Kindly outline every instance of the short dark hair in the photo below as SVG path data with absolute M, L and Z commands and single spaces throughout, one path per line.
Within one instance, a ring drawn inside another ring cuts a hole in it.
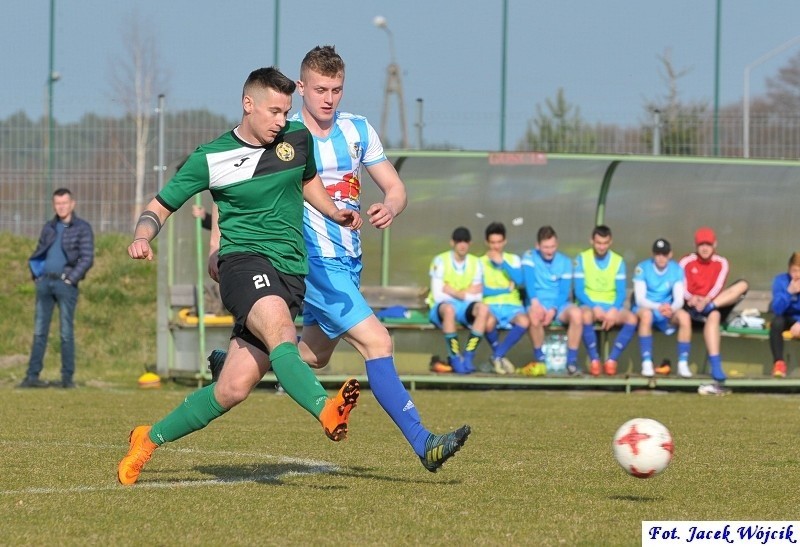
M 550 239 L 557 236 L 557 235 L 553 227 L 549 225 L 545 225 L 540 228 L 537 233 L 537 242 L 541 242 L 545 240 Z
M 258 68 L 250 73 L 243 87 L 243 97 L 249 93 L 252 88 L 269 88 L 282 94 L 291 96 L 294 92 L 296 88 L 295 82 L 288 78 L 275 67 Z
M 317 46 L 308 52 L 302 60 L 300 70 L 300 78 L 303 79 L 307 70 L 311 70 L 327 77 L 335 77 L 340 73 L 344 74 L 345 64 L 342 58 L 335 50 L 335 46 L 329 45 L 324 46 Z
M 62 187 L 55 190 L 52 195 L 54 197 L 67 195 L 71 197 L 72 195 L 71 191 L 66 188 Z
M 470 232 L 466 227 L 460 226 L 455 229 L 452 234 L 451 239 L 455 242 L 471 242 L 471 236 Z
M 594 238 L 595 236 L 606 237 L 612 237 L 612 232 L 610 228 L 606 225 L 596 225 L 592 231 L 591 237 Z
M 506 236 L 506 229 L 503 223 L 497 222 L 492 222 L 486 227 L 485 232 L 485 239 L 488 240 L 491 235 L 501 235 L 505 240 Z

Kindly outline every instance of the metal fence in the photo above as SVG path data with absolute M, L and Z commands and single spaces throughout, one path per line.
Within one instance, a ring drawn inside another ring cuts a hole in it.
M 48 127 L 44 120 L 36 123 L 20 115 L 0 121 L 0 230 L 33 237 L 38 235 L 42 223 L 52 215 L 50 195 L 55 188 L 68 187 L 78 200 L 77 213 L 91 222 L 97 232 L 129 232 L 139 211 L 134 211 L 134 189 L 135 130 L 131 118 L 111 119 L 88 115 L 77 124 L 56 125 L 50 143 Z M 632 128 L 608 124 L 583 125 L 580 129 L 560 134 L 557 141 L 540 143 L 538 149 L 547 152 L 573 152 L 603 154 L 665 154 L 685 156 L 800 159 L 800 117 L 753 115 L 749 122 L 749 139 L 742 138 L 744 125 L 741 115 L 722 116 L 715 120 L 708 114 L 685 120 L 653 120 Z M 236 122 L 204 111 L 191 111 L 165 115 L 161 120 L 153 116 L 147 153 L 147 172 L 144 189 L 146 202 L 157 192 L 159 145 L 162 153 L 167 177 L 197 145 L 208 141 L 234 126 Z M 165 130 L 163 143 L 158 142 L 156 129 L 160 120 Z M 521 136 L 510 148 L 529 149 Z M 427 123 L 436 122 L 434 115 Z

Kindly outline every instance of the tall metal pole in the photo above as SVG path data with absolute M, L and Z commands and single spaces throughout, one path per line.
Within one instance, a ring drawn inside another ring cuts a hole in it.
M 279 34 L 280 4 L 280 0 L 275 0 L 275 4 L 274 6 L 275 10 L 274 15 L 274 37 L 273 52 L 274 50 L 273 66 L 278 67 L 279 57 Z
M 799 42 L 800 44 L 800 35 L 798 35 L 763 55 L 745 67 L 743 76 L 744 80 L 743 93 L 743 158 L 750 158 L 750 74 L 752 69 Z
M 507 38 L 508 16 L 508 0 L 503 0 L 502 19 L 502 40 L 501 63 L 501 93 L 500 122 L 500 151 L 505 151 L 506 106 L 506 89 L 507 67 Z
M 423 129 L 424 125 L 423 120 L 423 98 L 417 98 L 417 123 L 415 124 L 417 129 L 417 149 L 420 150 L 423 148 Z
M 714 133 L 713 137 L 714 153 L 715 157 L 719 155 L 719 114 L 720 60 L 721 15 L 721 0 L 717 0 L 716 7 L 716 29 L 715 52 L 715 67 L 714 90 Z
M 396 61 L 393 34 L 389 28 L 385 17 L 381 16 L 376 16 L 372 22 L 375 26 L 384 30 L 387 34 L 389 40 L 390 56 L 390 63 L 387 67 L 387 75 L 384 93 L 384 101 L 381 124 L 381 137 L 386 138 L 388 123 L 388 116 L 390 97 L 393 94 L 397 96 L 399 111 L 402 146 L 403 150 L 409 148 L 402 82 L 400 68 Z
M 52 173 L 54 165 L 54 131 L 53 108 L 53 85 L 57 78 L 54 77 L 54 43 L 55 31 L 54 27 L 55 15 L 55 0 L 50 0 L 49 50 L 49 70 L 47 78 L 48 90 L 48 110 L 47 114 L 48 130 L 47 163 L 47 180 L 51 195 L 54 190 Z

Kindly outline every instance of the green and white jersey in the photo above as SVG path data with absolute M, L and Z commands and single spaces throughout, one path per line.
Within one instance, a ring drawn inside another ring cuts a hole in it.
M 234 252 L 254 253 L 267 257 L 278 271 L 292 275 L 305 275 L 308 271 L 307 253 L 303 237 L 303 183 L 313 178 L 317 173 L 312 136 L 301 122 L 289 122 L 275 141 L 266 147 L 250 145 L 244 142 L 231 131 L 196 149 L 176 174 L 155 197 L 164 207 L 173 212 L 180 208 L 190 197 L 208 188 L 219 209 L 220 256 Z

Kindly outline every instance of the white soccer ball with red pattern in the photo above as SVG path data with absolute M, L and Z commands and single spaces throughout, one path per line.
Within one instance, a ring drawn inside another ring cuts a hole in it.
M 646 418 L 635 418 L 624 423 L 615 433 L 612 445 L 615 458 L 621 467 L 632 476 L 639 478 L 649 478 L 664 471 L 672 459 L 674 448 L 672 436 L 669 430 L 661 423 L 655 420 Z

